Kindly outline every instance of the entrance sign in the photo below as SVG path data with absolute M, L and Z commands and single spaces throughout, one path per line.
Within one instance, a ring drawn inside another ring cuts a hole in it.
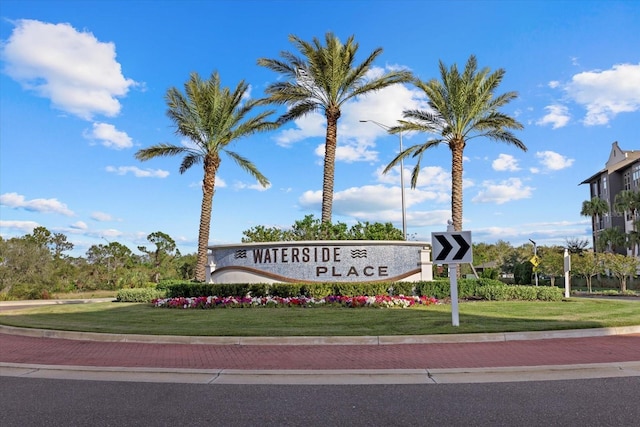
M 434 262 L 440 262 L 444 264 L 455 263 L 472 263 L 471 235 L 471 231 L 459 231 L 461 232 L 432 233 L 432 242 L 434 258 Z
M 415 281 L 432 280 L 431 248 L 428 242 L 402 241 L 393 241 L 333 240 L 331 241 L 297 241 L 250 243 L 210 246 L 208 257 L 207 281 L 211 283 L 292 283 L 374 282 Z

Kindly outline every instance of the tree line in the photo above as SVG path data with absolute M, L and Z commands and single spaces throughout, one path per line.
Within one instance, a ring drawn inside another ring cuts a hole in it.
M 32 233 L 23 236 L 6 239 L 0 238 L 0 299 L 49 299 L 56 293 L 63 293 L 154 286 L 163 279 L 193 279 L 195 269 L 195 254 L 182 255 L 171 236 L 159 231 L 147 235 L 149 246 L 137 246 L 137 254 L 125 245 L 115 241 L 91 245 L 84 256 L 74 257 L 64 253 L 74 249 L 74 245 L 67 240 L 67 236 L 61 233 L 53 233 L 44 227 L 35 227 Z
M 83 258 L 67 255 L 74 247 L 63 233 L 53 233 L 44 227 L 36 227 L 31 234 L 7 239 L 0 238 L 0 299 L 30 299 L 53 298 L 55 294 L 99 290 L 116 290 L 127 288 L 155 287 L 162 281 L 190 281 L 195 279 L 196 254 L 181 255 L 172 237 L 160 231 L 147 235 L 148 246 L 137 246 L 137 253 L 117 241 L 91 245 Z M 537 251 L 540 261 L 537 267 L 532 264 L 533 248 L 529 243 L 514 247 L 508 242 L 500 240 L 495 243 L 473 243 L 473 266 L 484 266 L 478 275 L 515 284 L 530 285 L 535 272 L 545 277 L 543 283 L 554 286 L 557 278 L 564 276 L 564 246 L 538 246 Z M 403 232 L 389 223 L 358 223 L 350 227 L 340 222 L 334 224 L 320 221 L 310 214 L 287 228 L 256 226 L 243 231 L 242 243 L 259 242 L 321 240 L 403 240 Z M 629 279 L 637 275 L 640 261 L 636 258 L 610 252 L 598 253 L 586 249 L 587 241 L 567 240 L 566 245 L 571 255 L 571 277 L 583 279 L 590 293 L 594 278 L 611 276 L 619 283 L 620 291 L 626 291 Z M 471 265 L 461 264 L 460 270 L 464 275 L 477 273 Z M 446 268 L 434 265 L 434 275 L 446 276 Z

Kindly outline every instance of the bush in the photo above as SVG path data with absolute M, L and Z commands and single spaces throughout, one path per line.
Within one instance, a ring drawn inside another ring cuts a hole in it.
M 494 285 L 478 286 L 475 296 L 479 297 L 486 300 L 494 300 L 496 301 L 509 299 L 510 295 L 513 294 L 506 285 L 499 285 L 501 286 Z
M 562 300 L 563 296 L 563 292 L 560 288 L 556 287 L 537 287 L 538 294 L 537 295 L 537 299 L 543 301 L 558 301 Z
M 129 288 L 119 290 L 116 297 L 116 301 L 121 302 L 150 302 L 155 299 L 165 298 L 165 291 L 154 288 Z
M 388 289 L 392 289 L 392 294 L 396 296 L 402 295 L 409 296 L 414 295 L 415 287 L 415 283 L 411 282 L 396 282 L 387 284 Z

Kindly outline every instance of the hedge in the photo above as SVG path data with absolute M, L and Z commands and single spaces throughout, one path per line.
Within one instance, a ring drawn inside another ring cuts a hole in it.
M 286 283 L 262 284 L 218 284 L 191 282 L 173 283 L 166 286 L 166 297 L 171 298 L 186 297 L 227 296 L 243 297 L 249 294 L 255 297 L 262 297 L 269 296 L 286 298 L 300 296 L 319 298 L 333 295 L 338 296 L 346 296 L 407 295 L 425 296 L 440 299 L 450 297 L 450 283 L 448 279 L 439 279 L 433 281 L 411 282 L 341 283 L 316 283 L 308 284 Z M 521 286 L 507 285 L 500 281 L 486 278 L 472 279 L 458 279 L 458 298 L 463 299 L 509 300 L 533 300 L 554 301 L 561 300 L 563 295 L 560 288 L 544 286 Z
M 166 294 L 164 290 L 152 288 L 126 288 L 118 291 L 116 298 L 116 301 L 121 302 L 150 302 L 154 300 L 154 299 L 165 298 Z

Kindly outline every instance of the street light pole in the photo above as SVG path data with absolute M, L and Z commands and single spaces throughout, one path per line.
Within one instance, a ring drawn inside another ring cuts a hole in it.
M 534 250 L 534 258 L 538 259 L 537 258 L 537 247 L 536 242 L 531 239 L 528 240 L 533 244 Z M 534 265 L 535 275 L 535 286 L 538 286 L 538 277 L 537 266 Z
M 400 160 L 400 175 L 401 195 L 402 217 L 402 224 L 403 238 L 406 242 L 407 238 L 406 217 L 405 195 L 404 174 L 404 162 L 402 157 Z M 359 120 L 363 123 L 370 122 L 388 131 L 391 127 L 373 120 Z M 403 144 L 402 133 L 400 130 L 399 135 L 399 147 L 401 153 L 403 150 Z

